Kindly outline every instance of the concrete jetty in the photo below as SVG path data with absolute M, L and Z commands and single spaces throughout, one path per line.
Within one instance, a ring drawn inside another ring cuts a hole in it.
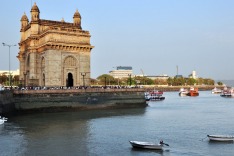
M 108 89 L 92 88 L 87 89 L 77 89 L 55 90 L 15 90 L 12 92 L 8 92 L 9 96 L 4 90 L 3 94 L 5 103 L 10 98 L 9 105 L 13 106 L 13 109 L 9 110 L 2 109 L 1 114 L 13 111 L 21 113 L 26 112 L 49 112 L 68 111 L 72 111 L 88 109 L 98 109 L 121 108 L 144 107 L 148 106 L 147 105 L 144 96 L 144 89 L 136 89 L 138 88 L 130 89 Z M 3 106 L 3 103 L 0 103 L 0 106 Z M 9 97 L 5 96 L 8 95 Z

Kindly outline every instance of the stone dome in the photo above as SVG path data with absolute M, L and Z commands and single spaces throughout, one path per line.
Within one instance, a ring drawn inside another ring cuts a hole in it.
M 38 7 L 35 2 L 31 9 L 31 12 L 40 12 Z
M 21 21 L 28 21 L 28 18 L 25 13 L 24 14 L 21 19 Z
M 81 18 L 81 16 L 79 12 L 78 11 L 77 9 L 76 12 L 74 14 L 73 18 Z

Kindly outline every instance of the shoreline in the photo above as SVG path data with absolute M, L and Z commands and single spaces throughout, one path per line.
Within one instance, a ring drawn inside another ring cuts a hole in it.
M 189 89 L 191 87 L 198 88 L 199 91 L 208 91 L 214 89 L 215 87 L 221 89 L 225 88 L 223 87 L 225 86 L 209 85 L 210 86 L 206 85 L 196 85 L 194 86 L 155 86 L 151 87 L 153 86 L 148 86 L 144 88 L 146 91 L 153 90 L 160 90 L 166 92 L 174 91 L 178 91 L 178 93 L 181 88 Z

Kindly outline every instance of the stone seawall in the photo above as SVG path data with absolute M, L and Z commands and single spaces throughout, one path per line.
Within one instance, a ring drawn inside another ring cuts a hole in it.
M 10 113 L 14 112 L 15 106 L 14 108 L 14 104 L 13 93 L 10 91 L 0 91 L 0 115 L 10 114 Z
M 60 111 L 71 110 L 94 109 L 118 108 L 140 107 L 146 107 L 147 105 L 145 101 L 144 95 L 144 91 L 141 89 L 110 89 L 112 90 L 104 89 L 77 90 L 38 90 L 14 91 L 14 97 L 15 109 L 20 112 L 43 111 Z

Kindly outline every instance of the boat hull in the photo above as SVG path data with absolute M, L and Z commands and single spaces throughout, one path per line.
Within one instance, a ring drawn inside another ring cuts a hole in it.
M 133 148 L 140 148 L 144 149 L 157 150 L 163 150 L 163 146 L 159 144 L 156 144 L 148 142 L 134 141 L 129 141 Z
M 179 96 L 187 96 L 188 92 L 181 92 L 180 91 Z
M 162 96 L 163 94 L 163 92 L 161 91 L 156 91 L 158 90 L 154 91 L 156 90 L 149 92 L 145 92 L 145 100 L 148 101 L 160 101 L 165 99 L 166 98 Z
M 148 101 L 160 101 L 165 100 L 165 97 L 159 96 L 161 97 L 151 97 L 145 100 Z
M 228 94 L 222 94 L 219 96 L 224 97 L 225 97 L 229 98 L 234 97 L 234 95 Z
M 207 135 L 207 137 L 208 137 L 210 141 L 214 141 L 225 142 L 233 142 L 234 140 L 234 136 L 230 136 L 220 135 Z
M 190 92 L 186 95 L 189 96 L 199 96 L 199 93 L 197 92 Z

